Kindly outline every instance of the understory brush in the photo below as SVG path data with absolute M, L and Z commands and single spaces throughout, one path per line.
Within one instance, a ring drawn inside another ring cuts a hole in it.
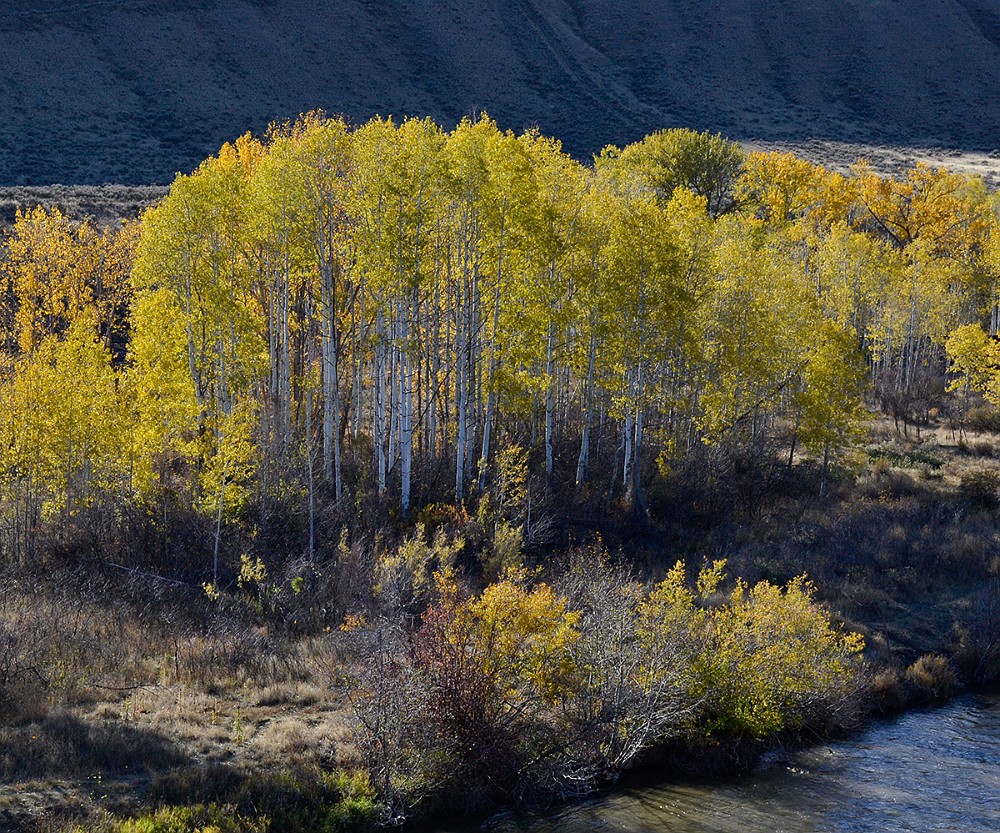
M 861 637 L 835 629 L 804 577 L 783 586 L 727 582 L 722 561 L 701 569 L 690 586 L 682 562 L 650 590 L 596 549 L 578 553 L 571 568 L 550 584 L 523 570 L 510 571 L 477 596 L 469 594 L 448 568 L 435 574 L 435 588 L 416 626 L 408 627 L 402 610 L 383 609 L 373 624 L 354 633 L 367 664 L 350 688 L 361 727 L 364 759 L 372 785 L 392 819 L 435 809 L 482 810 L 513 798 L 574 796 L 615 778 L 659 746 L 683 738 L 752 744 L 785 733 L 856 722 L 862 703 Z

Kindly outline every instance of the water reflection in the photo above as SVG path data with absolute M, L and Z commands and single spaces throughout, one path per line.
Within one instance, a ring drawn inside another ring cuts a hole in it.
M 941 709 L 910 713 L 893 722 L 879 725 L 854 741 L 811 749 L 785 758 L 767 760 L 754 774 L 738 782 L 708 785 L 679 784 L 627 788 L 590 802 L 543 816 L 494 818 L 485 826 L 489 833 L 733 833 L 857 833 L 872 831 L 961 831 L 965 833 L 995 833 L 1000 830 L 1000 692 L 967 696 Z

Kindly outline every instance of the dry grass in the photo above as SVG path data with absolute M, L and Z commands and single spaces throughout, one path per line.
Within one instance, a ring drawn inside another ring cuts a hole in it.
M 906 685 L 898 670 L 894 668 L 887 668 L 876 673 L 872 681 L 872 692 L 878 707 L 885 713 L 891 714 L 901 711 L 906 708 L 910 700 Z
M 224 795 L 251 772 L 277 772 L 289 767 L 358 763 L 351 743 L 350 712 L 330 690 L 332 651 L 327 638 L 287 639 L 248 625 L 237 616 L 184 616 L 170 603 L 157 611 L 132 606 L 127 596 L 102 590 L 95 599 L 70 588 L 37 584 L 29 588 L 9 581 L 0 593 L 0 692 L 6 705 L 0 724 L 0 828 L 4 828 L 3 809 L 18 819 L 41 816 L 52 819 L 69 807 L 77 818 L 96 819 L 102 811 L 133 812 L 155 791 L 174 794 L 197 783 L 197 795 Z
M 730 569 L 752 582 L 762 578 L 780 582 L 803 572 L 816 582 L 825 601 L 856 629 L 865 632 L 870 654 L 879 664 L 907 666 L 929 651 L 952 657 L 958 649 L 952 626 L 959 622 L 967 635 L 962 649 L 970 656 L 961 667 L 978 668 L 969 680 L 994 666 L 993 632 L 987 625 L 992 607 L 981 597 L 991 578 L 991 564 L 1000 557 L 1000 522 L 995 511 L 1000 502 L 1000 469 L 992 456 L 1000 441 L 1000 435 L 989 432 L 952 433 L 944 424 L 924 426 L 919 440 L 896 433 L 891 420 L 883 419 L 873 424 L 869 446 L 858 451 L 867 464 L 857 475 L 841 480 L 826 501 L 793 492 L 777 496 L 761 515 L 736 523 L 725 521 L 688 545 L 705 558 L 728 557 Z M 977 424 L 992 425 L 993 413 L 977 413 Z M 808 460 L 795 467 L 807 470 Z

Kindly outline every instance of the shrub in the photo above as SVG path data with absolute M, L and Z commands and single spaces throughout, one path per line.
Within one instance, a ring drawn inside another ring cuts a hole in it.
M 693 723 L 697 705 L 691 694 L 690 676 L 691 658 L 703 641 L 692 628 L 675 629 L 657 628 L 657 604 L 644 599 L 642 587 L 625 568 L 611 566 L 597 548 L 576 552 L 570 569 L 559 581 L 572 606 L 581 612 L 581 638 L 574 647 L 578 667 L 587 669 L 587 684 L 579 687 L 571 707 L 571 721 L 580 731 L 568 756 L 578 763 L 574 775 L 585 789 L 596 778 L 612 778 L 628 768 L 644 750 L 685 733 Z M 649 637 L 637 640 L 636 634 L 646 632 Z
M 971 597 L 969 607 L 953 630 L 954 658 L 967 681 L 977 684 L 983 684 L 1000 677 L 1000 579 L 996 575 Z
M 718 589 L 724 578 L 722 561 L 700 571 L 695 591 L 685 585 L 683 564 L 678 563 L 641 606 L 639 638 L 650 647 L 671 641 L 686 646 L 686 664 L 691 697 L 700 702 L 702 724 L 711 733 L 761 739 L 787 729 L 798 729 L 811 720 L 830 721 L 831 714 L 851 702 L 858 689 L 857 671 L 864 640 L 857 634 L 843 634 L 832 627 L 827 611 L 814 601 L 814 588 L 803 576 L 792 580 L 783 588 L 763 580 L 751 588 L 740 580 L 730 594 L 719 602 Z
M 973 504 L 985 508 L 994 508 L 1000 501 L 1000 471 L 994 468 L 979 466 L 964 473 L 961 478 L 960 488 L 961 494 Z
M 924 699 L 937 700 L 947 699 L 953 693 L 957 686 L 958 680 L 956 673 L 946 658 L 935 654 L 926 654 L 917 659 L 906 671 L 906 679 Z
M 488 587 L 479 598 L 462 602 L 453 581 L 438 575 L 439 600 L 425 615 L 414 640 L 415 667 L 427 689 L 426 715 L 448 761 L 450 775 L 475 807 L 501 799 L 504 791 L 530 782 L 530 771 L 554 751 L 545 718 L 554 706 L 571 695 L 578 682 L 572 648 L 580 637 L 577 612 L 568 611 L 566 599 L 557 597 L 550 586 L 541 583 L 529 591 L 511 576 Z
M 30 608 L 6 603 L 0 619 L 0 717 L 18 717 L 36 700 L 47 685 L 46 650 L 52 640 L 53 630 L 51 623 L 36 615 Z
M 832 627 L 828 612 L 814 601 L 815 588 L 803 577 L 797 577 L 782 588 L 765 581 L 751 588 L 739 580 L 725 605 L 712 612 L 712 633 L 706 655 L 701 660 L 709 729 L 729 734 L 761 738 L 789 729 L 799 729 L 811 720 L 829 721 L 831 713 L 851 703 L 859 685 L 856 673 L 864 643 L 860 634 L 842 633 Z
M 995 449 L 991 442 L 984 440 L 978 440 L 972 444 L 971 448 L 973 453 L 977 456 L 987 458 L 992 457 Z
M 365 633 L 371 644 L 369 669 L 355 689 L 355 707 L 364 730 L 363 746 L 373 788 L 395 818 L 435 795 L 461 796 L 467 811 L 533 790 L 564 795 L 592 788 L 602 778 L 615 777 L 647 749 L 683 737 L 711 735 L 730 741 L 756 741 L 791 728 L 844 726 L 859 698 L 861 637 L 833 628 L 827 611 L 815 602 L 813 586 L 800 576 L 783 587 L 761 582 L 752 587 L 738 580 L 729 595 L 719 592 L 725 578 L 722 561 L 702 570 L 692 588 L 680 561 L 648 594 L 624 569 L 610 567 L 599 550 L 580 553 L 555 587 L 541 582 L 532 586 L 523 572 L 506 575 L 476 598 L 465 598 L 450 573 L 436 573 L 436 598 L 421 617 L 420 627 L 410 635 L 388 619 Z
M 461 802 L 466 810 L 494 804 L 512 791 L 529 788 L 560 747 L 553 742 L 555 722 L 551 719 L 579 683 L 573 648 L 579 638 L 578 615 L 545 583 L 529 589 L 521 576 L 509 576 L 487 588 L 479 598 L 465 598 L 450 573 L 436 575 L 436 600 L 423 614 L 418 630 L 408 635 L 388 618 L 358 637 L 370 641 L 362 650 L 371 658 L 353 689 L 354 708 L 363 729 L 361 746 L 372 785 L 392 822 L 444 796 Z
M 491 547 L 483 554 L 483 572 L 485 577 L 493 582 L 506 573 L 521 569 L 524 563 L 523 544 L 523 533 L 521 529 L 512 525 L 506 521 L 501 520 L 496 523 Z
M 916 495 L 920 493 L 920 486 L 909 472 L 895 470 L 890 468 L 884 474 L 868 483 L 863 483 L 859 486 L 858 493 L 863 496 L 884 502 L 901 500 Z
M 891 471 L 892 466 L 889 460 L 884 456 L 878 456 L 871 462 L 871 476 L 875 479 L 879 479 L 884 475 Z
M 982 405 L 970 409 L 965 416 L 963 423 L 965 427 L 978 433 L 1000 433 L 1000 410 L 990 405 Z
M 465 543 L 461 536 L 450 541 L 444 527 L 439 527 L 432 538 L 427 538 L 424 523 L 418 523 L 412 535 L 404 540 L 393 554 L 385 553 L 377 561 L 375 575 L 375 590 L 382 603 L 389 609 L 414 615 L 423 610 L 431 597 L 434 585 L 433 575 L 438 571 L 447 572 L 454 567 L 458 553 L 463 549 Z
M 381 618 L 371 628 L 355 628 L 348 633 L 355 643 L 354 650 L 364 660 L 346 680 L 353 709 L 361 730 L 359 745 L 369 784 L 381 803 L 381 821 L 388 823 L 399 823 L 413 807 L 429 797 L 433 800 L 444 769 L 435 739 L 425 717 L 424 706 L 428 699 L 426 688 L 416 673 L 409 639 L 396 618 Z
M 882 712 L 892 714 L 903 710 L 909 704 L 909 694 L 906 686 L 898 670 L 894 668 L 887 668 L 876 673 L 872 682 L 872 694 L 878 707 Z

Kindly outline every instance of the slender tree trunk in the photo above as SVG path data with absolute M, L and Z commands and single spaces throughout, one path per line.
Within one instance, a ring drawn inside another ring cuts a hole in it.
M 366 330 L 365 321 L 365 280 L 363 272 L 360 277 L 356 294 L 354 324 L 356 329 L 354 347 L 355 352 L 354 383 L 355 403 L 352 430 L 352 440 L 356 441 L 360 437 L 363 418 L 364 404 L 364 388 L 365 334 Z
M 323 402 L 323 476 L 328 486 L 333 484 L 336 501 L 340 501 L 342 497 L 341 456 L 340 437 L 338 429 L 340 420 L 339 345 L 339 328 L 337 324 L 337 288 L 333 262 L 324 263 L 322 274 L 322 320 L 321 343 Z
M 499 367 L 498 337 L 500 300 L 502 281 L 502 270 L 503 252 L 501 244 L 498 256 L 498 263 L 493 302 L 492 329 L 490 345 L 490 357 L 489 376 L 487 382 L 489 389 L 483 427 L 483 439 L 480 463 L 478 490 L 480 494 L 484 493 L 487 467 L 489 461 L 491 436 L 496 405 L 496 379 Z
M 555 385 L 555 322 L 550 322 L 548 331 L 547 346 L 546 374 L 548 386 L 546 393 L 545 406 L 545 439 L 546 487 L 547 491 L 552 491 L 554 468 L 554 435 Z
M 224 500 L 228 462 L 228 460 L 224 460 L 221 478 L 217 515 L 217 521 L 215 535 L 213 555 L 213 576 L 212 581 L 213 585 L 217 587 L 219 558 Z
M 472 280 L 469 292 L 465 326 L 466 332 L 466 406 L 467 412 L 465 417 L 466 435 L 466 446 L 464 482 L 471 482 L 473 474 L 475 438 L 481 391 L 481 363 L 478 351 L 480 341 L 477 336 L 479 324 L 479 280 L 478 263 L 473 263 L 471 271 Z
M 400 355 L 398 336 L 399 331 L 398 306 L 393 316 L 393 320 L 390 328 L 389 366 L 389 379 L 387 387 L 389 394 L 388 428 L 387 441 L 387 475 L 392 475 L 397 459 L 397 452 L 399 425 L 400 391 L 399 387 L 400 381 L 399 367 Z
M 408 346 L 410 337 L 409 311 L 401 305 L 400 340 L 402 347 L 400 354 L 400 422 L 399 426 L 401 463 L 400 468 L 401 492 L 401 511 L 403 518 L 408 518 L 410 509 L 411 495 L 412 446 L 413 420 L 412 400 L 413 396 L 412 370 Z M 413 297 L 413 305 L 417 304 L 417 294 L 414 286 Z
M 793 467 L 798 435 L 801 423 L 802 410 L 800 407 L 796 414 L 796 419 L 791 438 L 788 462 L 788 468 L 791 469 Z
M 589 466 L 590 448 L 590 437 L 592 421 L 593 399 L 594 379 L 595 375 L 597 342 L 596 335 L 592 333 L 591 335 L 588 356 L 588 367 L 584 399 L 584 423 L 581 438 L 581 443 L 577 466 L 576 479 L 576 489 L 580 489 L 586 477 Z
M 306 412 L 305 416 L 306 428 L 306 456 L 308 499 L 309 530 L 308 539 L 308 558 L 310 562 L 314 560 L 315 546 L 315 498 L 314 469 L 312 434 L 312 390 L 306 392 Z
M 633 451 L 634 433 L 634 409 L 630 406 L 626 413 L 623 428 L 623 437 L 624 457 L 622 473 L 622 484 L 627 496 L 632 482 L 632 469 L 634 461 Z M 633 386 L 631 378 L 627 387 L 631 396 Z
M 824 452 L 822 468 L 820 496 L 825 498 L 827 493 L 828 476 L 830 456 L 830 442 L 828 439 L 824 445 Z
M 463 255 L 463 270 L 459 302 L 459 308 L 456 312 L 456 335 L 457 339 L 456 352 L 456 417 L 457 421 L 456 442 L 456 502 L 461 504 L 465 493 L 466 460 L 468 456 L 468 430 L 470 370 L 469 355 L 471 334 L 468 327 L 471 302 L 471 286 L 469 256 L 466 251 Z
M 467 384 L 466 379 L 467 367 L 465 359 L 466 355 L 466 348 L 462 341 L 460 337 L 460 346 L 457 352 L 456 383 L 457 390 L 456 415 L 457 422 L 456 441 L 456 502 L 461 503 L 464 497 L 465 459 L 467 455 Z
M 641 404 L 636 407 L 635 426 L 635 439 L 633 445 L 633 452 L 634 458 L 631 469 L 631 482 L 630 489 L 633 512 L 637 515 L 644 516 L 646 512 L 646 505 L 642 482 L 641 453 L 643 436 L 644 418 L 643 408 Z
M 291 348 L 290 322 L 291 310 L 291 303 L 289 278 L 290 272 L 289 252 L 286 245 L 280 292 L 281 303 L 280 370 L 279 382 L 280 386 L 282 448 L 286 453 L 291 444 L 292 436 Z
M 375 380 L 374 403 L 374 434 L 377 480 L 377 487 L 379 498 L 384 497 L 386 490 L 386 439 L 385 435 L 387 430 L 386 399 L 385 357 L 386 351 L 384 318 L 383 313 L 380 309 L 377 314 L 376 334 Z
M 631 434 L 628 424 L 628 419 L 626 419 L 622 426 L 620 434 L 621 439 L 616 449 L 608 485 L 606 507 L 610 510 L 613 501 L 616 493 L 616 488 L 619 481 L 619 473 L 622 469 L 622 465 L 627 467 L 628 455 L 628 438 Z
M 439 283 L 436 279 L 434 289 L 434 299 L 431 314 L 433 319 L 432 340 L 427 363 L 428 396 L 427 415 L 428 453 L 431 460 L 436 460 L 438 451 L 437 444 L 439 395 L 438 388 L 441 383 L 440 332 L 440 319 L 441 315 Z

